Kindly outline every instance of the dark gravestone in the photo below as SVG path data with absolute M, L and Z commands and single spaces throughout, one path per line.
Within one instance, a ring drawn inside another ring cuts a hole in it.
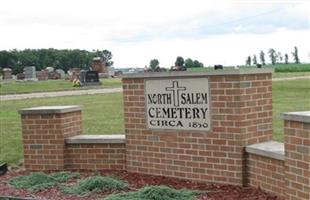
M 4 175 L 8 170 L 7 163 L 1 163 L 0 161 L 0 175 Z
M 257 68 L 262 68 L 262 64 L 256 64 Z
M 223 69 L 223 65 L 214 65 L 214 69 L 216 70 L 221 69 Z
M 89 71 L 81 70 L 80 75 L 80 81 L 82 86 L 96 85 L 100 85 L 102 83 L 99 80 L 99 75 L 97 71 Z

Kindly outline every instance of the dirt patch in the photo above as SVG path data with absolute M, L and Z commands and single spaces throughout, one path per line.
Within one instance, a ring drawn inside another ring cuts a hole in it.
M 148 185 L 165 185 L 177 189 L 187 188 L 188 189 L 201 191 L 201 194 L 196 197 L 200 200 L 272 200 L 282 200 L 282 199 L 274 195 L 265 192 L 259 189 L 250 187 L 244 187 L 219 184 L 212 184 L 200 183 L 184 180 L 159 176 L 155 176 L 124 172 L 125 171 L 100 171 L 95 174 L 92 172 L 81 172 L 81 178 L 84 178 L 95 175 L 111 176 L 117 177 L 126 181 L 129 183 L 129 191 L 136 191 L 139 189 Z M 101 199 L 111 194 L 111 191 L 109 191 L 98 193 L 94 193 L 87 196 L 81 197 L 75 195 L 65 194 L 61 193 L 61 185 L 54 186 L 50 188 L 35 192 L 31 192 L 24 189 L 17 189 L 7 183 L 8 180 L 14 177 L 22 175 L 29 175 L 31 172 L 23 171 L 16 172 L 12 171 L 4 175 L 0 176 L 0 197 L 6 196 L 27 198 L 31 199 L 46 200 L 86 200 Z M 77 179 L 70 179 L 65 183 L 68 185 L 77 183 Z

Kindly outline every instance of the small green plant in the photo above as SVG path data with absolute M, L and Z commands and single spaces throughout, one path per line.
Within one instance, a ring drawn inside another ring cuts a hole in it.
M 105 198 L 104 200 L 196 200 L 198 199 L 194 196 L 198 194 L 196 191 L 193 191 L 185 189 L 178 190 L 165 186 L 148 186 L 141 189 L 136 192 L 132 192 L 120 194 L 111 195 Z
M 118 180 L 114 178 L 110 177 L 96 176 L 92 176 L 94 177 L 89 177 L 85 179 L 80 181 L 80 182 L 73 186 L 65 186 L 62 191 L 67 194 L 84 195 L 88 195 L 89 193 L 96 192 L 100 192 L 110 190 L 116 191 L 123 190 L 128 188 L 128 184 L 122 180 Z
M 57 184 L 62 183 L 72 178 L 79 178 L 80 175 L 78 173 L 62 172 L 53 173 L 49 174 L 50 175 L 40 172 L 38 173 L 32 173 L 31 175 L 27 176 L 19 176 L 9 180 L 9 183 L 18 189 L 27 189 L 33 191 L 37 191 L 48 188 Z

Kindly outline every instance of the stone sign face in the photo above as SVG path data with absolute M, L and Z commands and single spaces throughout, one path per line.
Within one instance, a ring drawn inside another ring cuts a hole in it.
M 189 130 L 206 131 L 210 130 L 210 102 L 209 83 L 208 78 L 184 78 L 180 79 L 151 79 L 145 81 L 146 106 L 147 124 L 149 129 L 162 129 L 185 130 Z

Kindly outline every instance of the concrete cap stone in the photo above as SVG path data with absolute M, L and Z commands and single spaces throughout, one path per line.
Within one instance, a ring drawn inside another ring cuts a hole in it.
M 68 138 L 65 140 L 67 144 L 112 144 L 110 143 L 115 144 L 125 143 L 125 135 L 120 135 L 121 134 L 117 135 L 79 135 Z
M 18 111 L 21 114 L 52 114 L 63 113 L 67 113 L 71 112 L 80 111 L 82 110 L 82 106 L 76 105 L 71 105 L 67 106 L 43 106 L 30 108 L 22 109 Z
M 265 142 L 246 146 L 246 152 L 249 153 L 262 156 L 284 161 L 285 157 L 284 143 L 282 143 L 274 141 L 267 141 L 269 142 Z
M 310 123 L 310 111 L 303 111 L 299 112 L 291 112 L 281 113 L 281 115 L 282 119 L 291 121 L 295 121 L 307 123 Z
M 274 71 L 271 69 L 238 69 L 230 70 L 232 69 L 228 70 L 216 70 L 208 72 L 193 72 L 181 71 L 161 72 L 151 72 L 135 74 L 129 74 L 123 75 L 123 78 L 152 78 L 171 77 L 201 77 L 219 75 L 238 75 L 257 74 L 262 74 L 271 73 Z

